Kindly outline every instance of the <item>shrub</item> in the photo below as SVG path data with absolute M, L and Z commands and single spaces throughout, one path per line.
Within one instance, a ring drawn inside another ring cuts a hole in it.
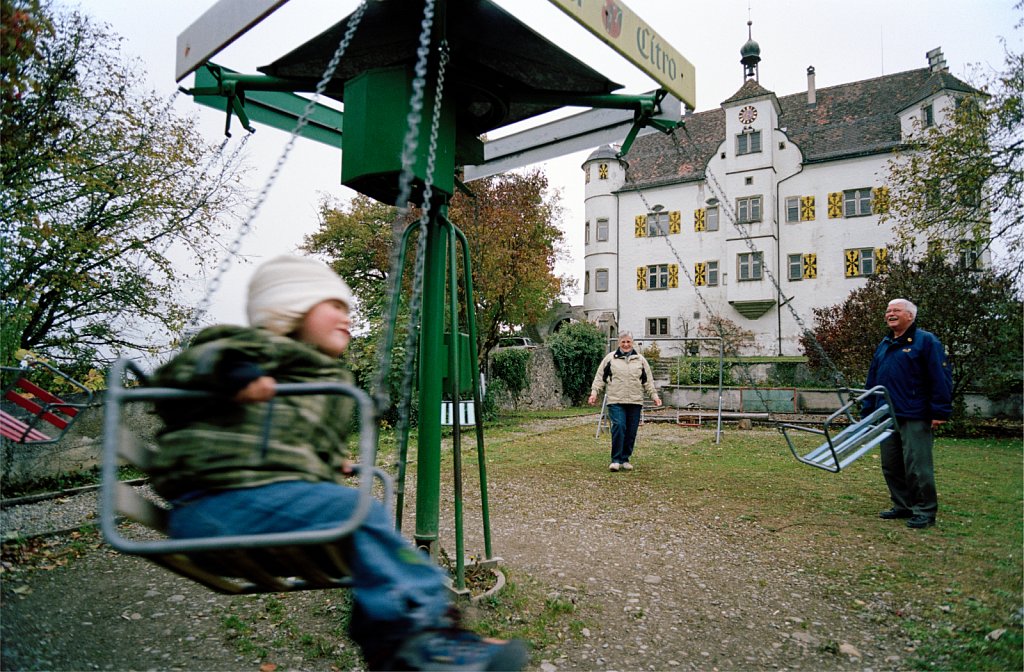
M 547 340 L 552 353 L 556 369 L 562 384 L 564 393 L 568 396 L 574 405 L 581 405 L 589 395 L 591 383 L 598 366 L 605 354 L 606 340 L 604 334 L 594 325 L 584 322 L 574 322 L 566 325 Z
M 482 403 L 482 420 L 485 422 L 490 422 L 495 420 L 499 417 L 501 405 L 501 401 L 510 395 L 503 380 L 499 378 L 492 378 L 487 386 Z
M 656 343 L 652 343 L 652 344 L 641 351 L 641 352 L 651 365 L 653 366 L 660 360 L 661 354 L 660 349 Z
M 510 394 L 516 397 L 526 388 L 529 382 L 528 373 L 528 365 L 531 355 L 531 350 L 525 349 L 504 349 L 498 351 L 493 355 L 491 369 L 493 379 L 502 381 Z
M 676 385 L 700 385 L 704 387 L 717 387 L 719 378 L 719 364 L 718 359 L 701 359 L 682 357 L 677 357 L 670 370 L 670 383 Z M 727 386 L 734 384 L 731 373 L 732 364 L 724 361 L 722 375 L 722 383 Z

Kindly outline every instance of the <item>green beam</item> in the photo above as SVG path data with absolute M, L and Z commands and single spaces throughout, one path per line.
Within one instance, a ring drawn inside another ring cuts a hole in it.
M 239 75 L 229 69 L 211 64 L 195 71 L 194 89 L 186 92 L 194 97 L 195 102 L 229 113 L 238 113 L 243 126 L 250 130 L 249 120 L 257 122 L 289 132 L 293 131 L 309 102 L 307 98 L 280 89 L 302 90 L 302 83 L 268 77 Z M 299 136 L 337 148 L 341 147 L 343 113 L 316 102 L 308 121 L 299 132 Z

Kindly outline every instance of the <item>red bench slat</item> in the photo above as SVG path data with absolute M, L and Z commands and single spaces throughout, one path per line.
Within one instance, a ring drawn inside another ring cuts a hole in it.
M 0 435 L 17 442 L 26 441 L 48 441 L 52 438 L 37 429 L 31 428 L 25 423 L 12 416 L 5 411 L 0 410 Z
M 13 390 L 7 391 L 5 398 L 15 404 L 35 415 L 40 415 L 43 420 L 60 429 L 66 429 L 69 421 L 54 414 L 54 411 L 72 417 L 77 414 L 78 409 L 66 406 L 57 409 L 53 406 L 66 404 L 61 399 L 22 379 L 18 382 L 18 386 L 32 393 L 45 402 L 51 404 L 50 411 L 42 414 L 43 406 L 31 399 Z

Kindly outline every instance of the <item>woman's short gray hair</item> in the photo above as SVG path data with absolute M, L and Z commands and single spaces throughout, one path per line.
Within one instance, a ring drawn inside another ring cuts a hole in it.
M 618 335 L 618 339 L 621 340 L 624 338 L 628 338 L 632 340 L 633 340 L 633 336 L 631 332 L 627 331 L 621 331 Z

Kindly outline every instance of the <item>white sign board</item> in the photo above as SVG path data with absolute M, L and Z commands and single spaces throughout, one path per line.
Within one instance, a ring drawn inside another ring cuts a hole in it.
M 175 80 L 179 82 L 289 0 L 220 0 L 178 36 L 175 69 Z
M 649 75 L 663 87 L 692 109 L 696 109 L 695 69 L 693 65 L 669 44 L 651 27 L 642 20 L 619 0 L 549 0 L 555 5 L 620 54 Z

